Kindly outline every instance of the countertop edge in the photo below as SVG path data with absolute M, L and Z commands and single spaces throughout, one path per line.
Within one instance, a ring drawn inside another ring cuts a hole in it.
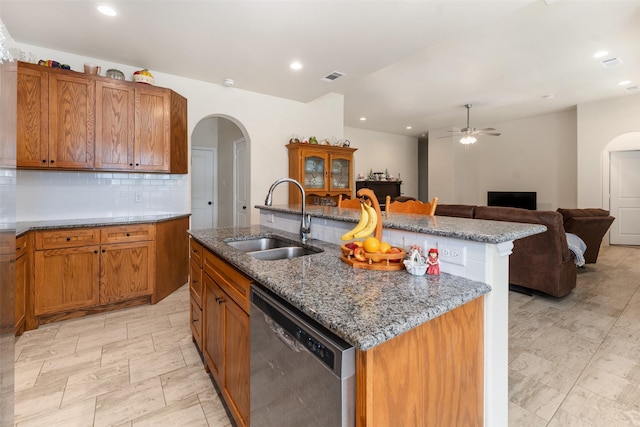
M 158 223 L 172 220 L 191 216 L 190 212 L 181 214 L 170 214 L 141 216 L 119 217 L 90 218 L 82 219 L 61 219 L 38 221 L 16 221 L 16 238 L 31 231 L 54 229 L 82 228 L 132 224 L 153 223 Z

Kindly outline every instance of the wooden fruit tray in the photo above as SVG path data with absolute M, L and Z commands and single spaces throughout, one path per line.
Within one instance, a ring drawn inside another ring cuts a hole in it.
M 342 261 L 356 268 L 387 271 L 404 270 L 405 266 L 402 262 L 406 255 L 405 251 L 401 249 L 402 252 L 390 254 L 373 254 L 365 253 L 365 257 L 368 261 L 359 261 L 354 258 L 352 250 L 345 246 L 347 243 L 341 245 L 342 252 L 341 257 Z M 357 192 L 357 196 L 370 200 L 371 204 L 375 211 L 378 219 L 376 228 L 373 234 L 378 240 L 382 240 L 382 219 L 380 207 L 374 192 L 366 188 L 362 188 Z M 377 262 L 372 261 L 375 259 Z
M 389 271 L 402 270 L 406 269 L 402 261 L 406 257 L 406 253 L 403 249 L 400 253 L 386 254 L 379 254 L 365 253 L 365 257 L 368 261 L 358 261 L 353 256 L 353 250 L 346 247 L 346 243 L 341 246 L 342 253 L 341 257 L 342 261 L 356 268 L 374 270 L 384 270 Z M 375 259 L 380 261 L 374 262 Z

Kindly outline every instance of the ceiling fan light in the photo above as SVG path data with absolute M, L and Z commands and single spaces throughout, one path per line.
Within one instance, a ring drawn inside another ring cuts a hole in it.
M 462 137 L 459 142 L 463 144 L 463 145 L 467 145 L 475 143 L 477 140 L 474 136 L 470 135 L 466 135 Z

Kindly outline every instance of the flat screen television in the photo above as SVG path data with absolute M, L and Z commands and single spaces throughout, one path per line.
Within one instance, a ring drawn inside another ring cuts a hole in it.
M 488 191 L 487 202 L 488 207 L 489 206 L 514 207 L 532 210 L 537 210 L 537 192 L 523 192 L 501 191 Z

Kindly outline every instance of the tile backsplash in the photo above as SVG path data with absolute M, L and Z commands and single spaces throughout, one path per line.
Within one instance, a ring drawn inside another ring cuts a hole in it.
M 17 175 L 16 202 L 17 221 L 134 216 L 172 214 L 190 213 L 190 196 L 189 175 L 150 174 L 118 172 L 108 173 L 99 172 L 45 171 L 19 170 Z

